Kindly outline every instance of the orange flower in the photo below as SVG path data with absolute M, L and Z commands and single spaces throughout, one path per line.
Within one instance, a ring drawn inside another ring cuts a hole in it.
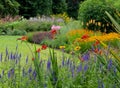
M 44 50 L 48 47 L 46 45 L 42 45 L 41 49 Z
M 88 39 L 89 37 L 89 35 L 88 34 L 84 34 L 81 38 L 82 39 Z
M 36 60 L 34 59 L 36 58 L 32 58 L 32 61 Z
M 39 53 L 40 52 L 40 48 L 39 48 L 35 51 Z
M 19 40 L 25 41 L 29 38 L 27 36 L 21 36 L 23 37 L 16 39 Z
M 97 54 L 101 54 L 100 55 L 102 54 L 102 50 L 100 50 L 97 48 L 96 47 L 93 51 Z
M 99 40 L 95 40 L 97 41 L 92 45 L 95 46 L 96 46 L 100 44 L 100 41 Z

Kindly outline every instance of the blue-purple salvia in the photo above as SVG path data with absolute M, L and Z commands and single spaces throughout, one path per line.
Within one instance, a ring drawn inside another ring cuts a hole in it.
M 88 61 L 90 57 L 90 55 L 88 51 L 87 53 L 82 56 L 82 58 L 84 61 Z
M 29 75 L 32 71 L 32 67 L 30 65 L 30 67 L 28 70 Z
M 34 80 L 36 79 L 37 74 L 35 70 L 34 70 L 32 75 Z
M 109 71 L 112 67 L 112 60 L 111 58 L 108 62 L 108 69 Z
M 8 71 L 8 78 L 10 78 L 11 74 L 10 75 L 10 71 Z
M 13 55 L 11 51 L 10 55 L 10 59 L 13 59 Z
M 62 61 L 62 66 L 64 66 L 65 62 L 63 58 Z
M 82 71 L 82 64 L 80 64 L 77 69 L 77 71 L 78 73 Z
M 47 70 L 50 70 L 51 65 L 51 61 L 49 59 L 47 62 Z
M 85 73 L 88 69 L 88 65 L 87 63 L 84 67 L 84 71 Z

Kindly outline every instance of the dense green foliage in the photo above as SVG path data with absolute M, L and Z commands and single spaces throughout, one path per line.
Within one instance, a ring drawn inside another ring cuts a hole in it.
M 83 1 L 85 0 L 66 0 L 67 2 L 67 12 L 69 16 L 74 18 L 77 19 L 78 17 L 79 4 Z
M 19 8 L 20 4 L 15 0 L 0 0 L 0 16 L 5 17 L 7 15 L 17 15 L 19 11 Z
M 110 20 L 109 19 L 105 13 L 105 11 L 107 11 L 111 14 L 114 14 L 115 13 L 115 9 L 110 6 L 109 4 L 104 1 L 96 0 L 98 1 L 94 0 L 88 0 L 84 1 L 80 6 L 79 13 L 79 18 L 83 23 L 83 27 L 86 28 L 93 30 L 101 30 L 103 32 L 108 32 L 113 31 L 112 28 L 111 24 L 107 22 Z
M 53 0 L 52 9 L 52 10 L 54 14 L 58 14 L 61 13 L 66 12 L 67 8 L 67 5 L 66 0 Z

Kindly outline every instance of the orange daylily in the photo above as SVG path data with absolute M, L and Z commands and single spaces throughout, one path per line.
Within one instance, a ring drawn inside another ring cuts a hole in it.
M 29 38 L 27 36 L 21 36 L 23 37 L 16 39 L 19 40 L 25 41 Z

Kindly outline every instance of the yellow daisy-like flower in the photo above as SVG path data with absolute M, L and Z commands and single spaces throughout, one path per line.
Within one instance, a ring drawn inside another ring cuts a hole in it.
M 79 46 L 77 46 L 73 49 L 76 51 L 80 50 L 81 47 Z
M 65 48 L 65 46 L 61 46 L 58 48 L 63 49 Z

